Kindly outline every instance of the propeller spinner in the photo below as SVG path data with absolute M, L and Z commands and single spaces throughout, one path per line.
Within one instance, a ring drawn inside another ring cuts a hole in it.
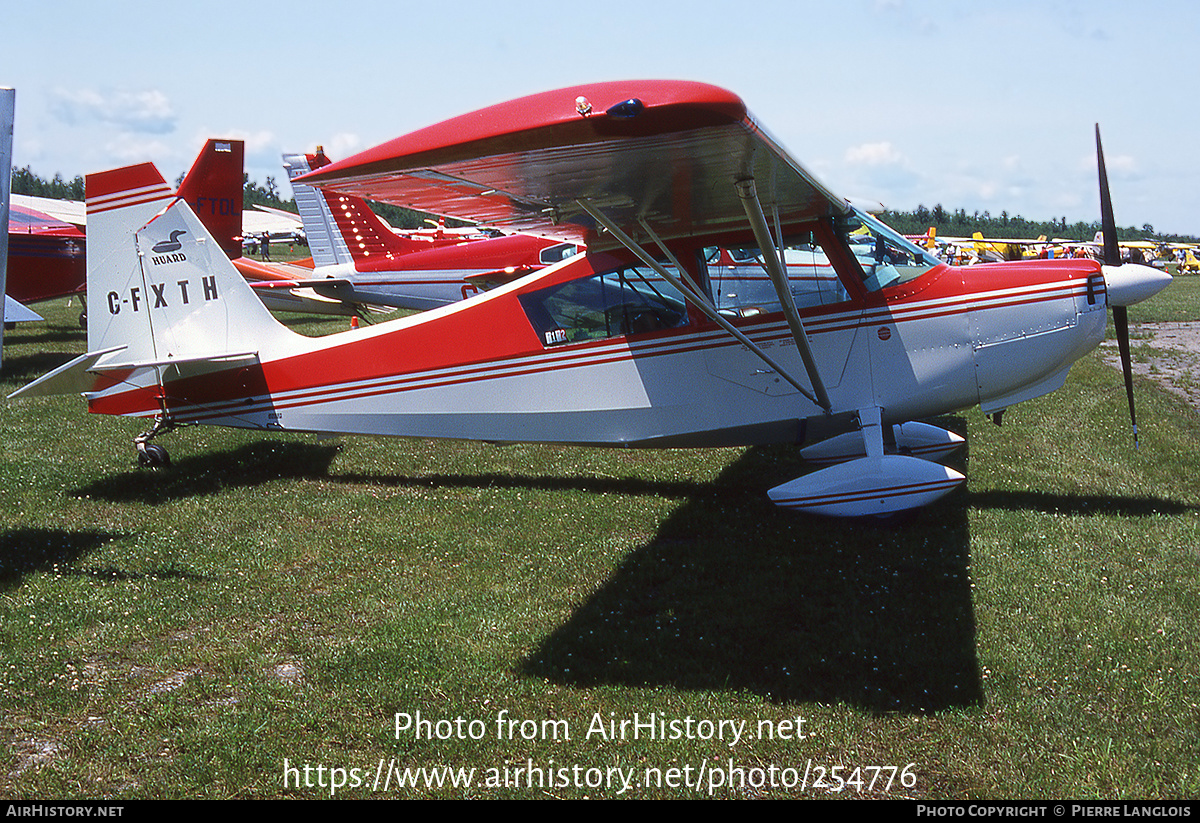
M 1103 241 L 1103 272 L 1108 303 L 1111 307 L 1128 401 L 1135 448 L 1138 440 L 1128 326 L 1128 306 L 1154 295 L 1171 282 L 1170 274 L 1151 267 L 1137 264 L 1122 264 L 1099 128 L 1096 124 L 1096 143 L 1098 164 Z

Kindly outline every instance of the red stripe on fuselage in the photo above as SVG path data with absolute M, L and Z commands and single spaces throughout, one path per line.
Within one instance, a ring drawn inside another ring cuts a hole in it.
M 255 391 L 249 391 L 238 369 L 168 382 L 172 412 L 214 418 L 271 407 L 285 408 L 555 371 L 741 345 L 707 323 L 652 333 L 631 341 L 622 337 L 545 350 L 512 291 L 427 321 L 381 333 L 357 332 L 362 338 L 331 340 L 328 348 L 267 362 L 256 368 Z M 1011 263 L 1002 284 L 964 295 L 957 280 L 948 267 L 933 270 L 922 288 L 911 289 L 906 300 L 863 307 L 845 304 L 804 310 L 806 328 L 813 337 L 862 325 L 901 324 L 996 308 L 1012 309 L 1059 299 L 1075 300 L 1086 293 L 1086 273 L 1098 272 L 1098 264 L 1078 266 L 1078 279 L 1062 280 L 1063 267 L 1051 267 L 1056 278 L 1046 278 L 1047 267 Z M 158 410 L 152 391 L 138 390 L 92 399 L 91 410 L 98 413 L 151 414 Z M 790 339 L 790 332 L 778 314 L 736 322 L 757 343 Z M 555 276 L 534 280 L 522 292 L 580 275 L 576 266 L 566 266 Z M 249 394 L 263 399 L 246 402 Z

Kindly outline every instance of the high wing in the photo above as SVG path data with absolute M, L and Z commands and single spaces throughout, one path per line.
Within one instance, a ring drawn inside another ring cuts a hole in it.
M 556 238 L 600 250 L 618 245 L 579 204 L 587 202 L 628 233 L 643 225 L 664 240 L 713 234 L 746 227 L 746 212 L 736 184 L 753 179 L 764 213 L 781 226 L 850 211 L 846 202 L 832 194 L 761 129 L 738 96 L 714 86 L 683 81 L 622 81 L 560 89 L 500 104 L 420 130 L 302 176 L 297 181 L 366 198 L 515 231 Z
M 47 215 L 62 224 L 67 224 L 82 228 L 86 227 L 86 208 L 84 203 L 76 201 L 59 200 L 51 198 L 16 194 L 11 194 L 11 207 L 20 207 Z

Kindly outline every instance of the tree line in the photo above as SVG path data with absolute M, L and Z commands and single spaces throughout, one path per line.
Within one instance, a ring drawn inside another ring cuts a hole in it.
M 879 218 L 902 233 L 912 235 L 925 233 L 932 226 L 940 236 L 970 236 L 977 231 L 986 237 L 997 239 L 1032 239 L 1042 236 L 1067 240 L 1090 241 L 1102 229 L 1099 221 L 1069 223 L 1066 217 L 1044 221 L 1031 220 L 1002 211 L 999 216 L 992 216 L 988 211 L 968 213 L 965 209 L 947 210 L 940 204 L 930 209 L 921 204 L 912 212 L 886 210 Z M 1118 240 L 1152 240 L 1168 242 L 1196 242 L 1195 236 L 1158 234 L 1152 225 L 1145 224 L 1141 227 L 1117 227 Z
M 68 182 L 60 173 L 48 180 L 33 172 L 30 166 L 20 168 L 12 167 L 11 190 L 14 194 L 64 200 L 83 201 L 85 197 L 85 184 L 83 176 L 78 175 Z M 247 174 L 243 174 L 243 205 L 247 208 L 257 205 L 264 205 L 296 213 L 298 209 L 291 198 L 285 199 L 280 196 L 274 177 L 268 177 L 265 186 L 250 180 Z M 184 175 L 180 174 L 175 183 L 177 189 L 182 183 Z
M 14 194 L 64 200 L 84 201 L 85 197 L 83 176 L 77 176 L 68 183 L 61 174 L 56 174 L 52 180 L 47 180 L 32 172 L 29 166 L 12 169 L 11 190 Z

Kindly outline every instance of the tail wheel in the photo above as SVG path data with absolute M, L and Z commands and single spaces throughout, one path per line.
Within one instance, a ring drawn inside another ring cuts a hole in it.
M 170 461 L 168 453 L 162 446 L 155 444 L 146 444 L 138 448 L 138 466 L 144 468 L 161 468 L 170 466 Z

